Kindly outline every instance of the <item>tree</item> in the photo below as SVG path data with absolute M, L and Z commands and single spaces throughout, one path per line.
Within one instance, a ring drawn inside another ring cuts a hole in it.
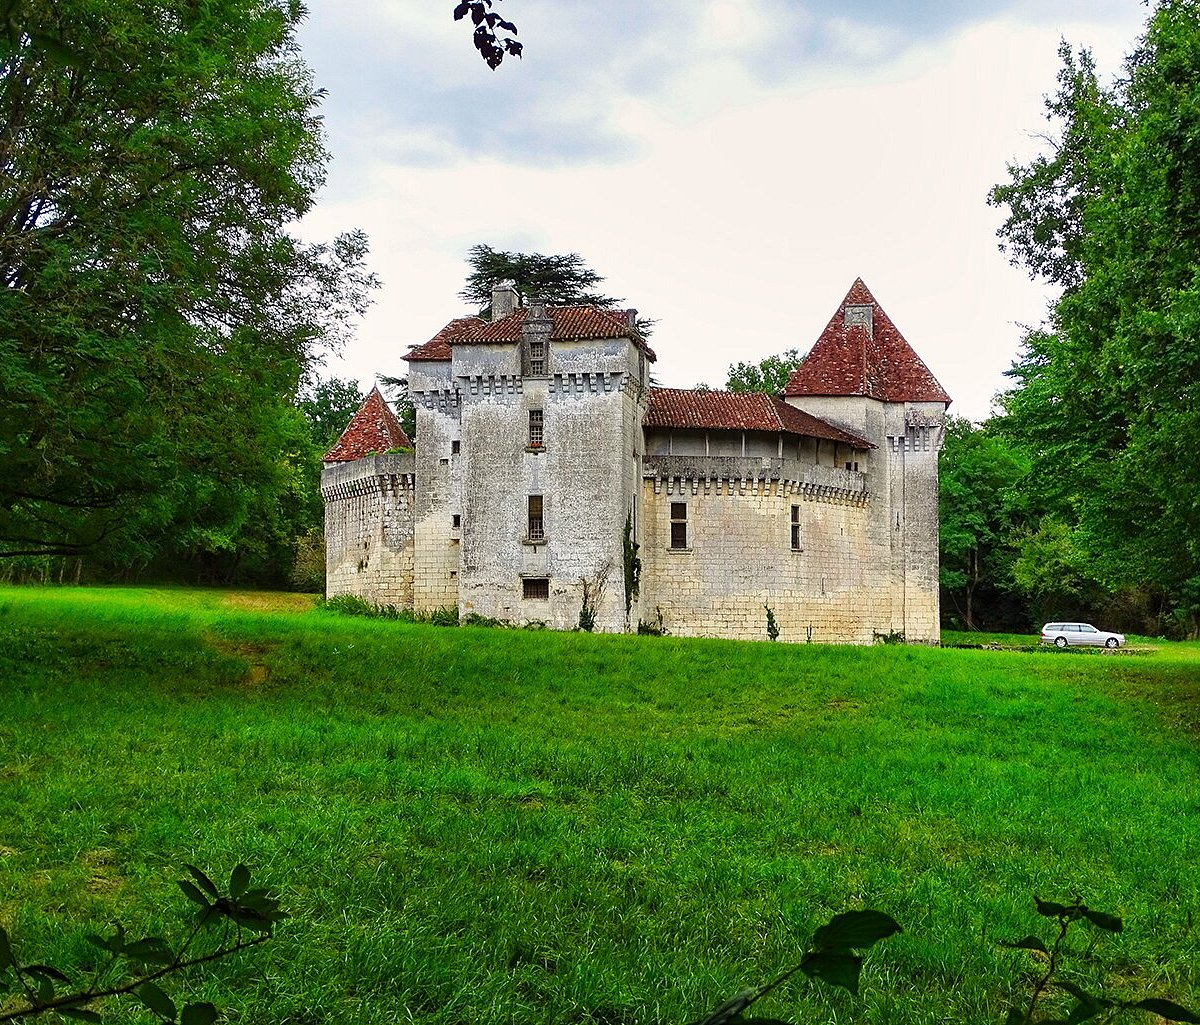
M 504 281 L 512 282 L 520 295 L 556 306 L 575 305 L 591 305 L 603 308 L 616 308 L 625 300 L 606 295 L 596 289 L 606 278 L 589 268 L 577 252 L 561 255 L 529 254 L 495 250 L 485 244 L 476 244 L 468 250 L 467 259 L 471 270 L 459 295 L 468 304 L 479 309 L 481 317 L 490 318 L 493 286 Z M 639 317 L 638 330 L 646 338 L 656 321 Z
M 727 390 L 738 392 L 764 392 L 777 395 L 783 392 L 792 372 L 799 367 L 803 359 L 798 349 L 792 348 L 779 355 L 770 356 L 757 363 L 742 362 L 730 365 L 726 385 Z
M 939 493 L 940 578 L 943 591 L 962 626 L 968 630 L 981 629 L 981 621 L 993 626 L 1005 617 L 1004 596 L 1013 590 L 1012 566 L 1016 557 L 1015 536 L 1025 523 L 1022 495 L 1017 487 L 1029 469 L 1029 457 L 987 426 L 977 428 L 967 419 L 951 418 L 947 423 L 944 447 L 940 456 Z M 986 608 L 979 608 L 979 597 L 985 598 Z
M 324 452 L 334 444 L 366 397 L 357 382 L 332 377 L 327 379 L 317 379 L 308 384 L 301 392 L 296 403 L 308 423 L 312 443 Z
M 9 34 L 0 38 L 0 401 L 0 553 L 73 554 L 101 551 L 127 566 L 192 541 L 227 549 L 259 510 L 283 498 L 296 471 L 293 396 L 321 346 L 336 344 L 348 321 L 363 309 L 374 279 L 363 270 L 366 238 L 353 232 L 329 244 L 303 245 L 286 228 L 309 208 L 323 177 L 324 152 L 317 113 L 320 96 L 297 52 L 294 34 L 302 9 L 286 0 L 216 0 L 206 4 L 63 1 L 10 6 Z
M 1009 211 L 1000 233 L 1015 261 L 1062 289 L 1044 329 L 1029 334 L 1023 356 L 1012 371 L 1017 386 L 1004 398 L 1005 430 L 1037 455 L 1031 483 L 1042 492 L 1106 588 L 1152 583 L 1182 610 L 1200 589 L 1200 455 L 1194 441 L 1200 432 L 1200 9 L 1195 0 L 1160 0 L 1116 85 L 1101 88 L 1089 55 L 1064 46 L 1058 93 L 1047 104 L 1053 126 L 1051 155 L 1009 169 L 1010 180 L 992 190 L 991 201 Z
M 485 244 L 475 244 L 468 251 L 467 260 L 472 268 L 459 295 L 467 304 L 480 308 L 482 316 L 490 312 L 493 286 L 503 281 L 511 281 L 522 295 L 540 300 L 552 305 L 592 305 L 609 308 L 618 306 L 623 300 L 605 295 L 594 289 L 606 279 L 586 265 L 579 253 L 555 255 L 517 253 L 493 249 Z

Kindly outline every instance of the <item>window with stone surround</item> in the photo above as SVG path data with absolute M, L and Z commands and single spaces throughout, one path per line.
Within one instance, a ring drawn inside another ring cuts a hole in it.
M 801 538 L 800 505 L 792 505 L 790 508 L 790 535 L 791 549 L 794 551 L 801 551 Z
M 528 499 L 528 541 L 540 541 L 544 539 L 543 500 L 543 495 L 530 495 Z
M 687 502 L 670 502 L 670 548 L 677 550 L 686 550 L 688 547 Z
M 548 578 L 528 578 L 522 578 L 523 598 L 527 600 L 549 600 L 549 582 Z
M 543 447 L 544 442 L 543 423 L 543 409 L 529 409 L 529 418 L 528 447 L 539 449 Z
M 545 372 L 545 342 L 541 339 L 531 339 L 529 343 L 529 363 L 531 376 L 544 376 Z

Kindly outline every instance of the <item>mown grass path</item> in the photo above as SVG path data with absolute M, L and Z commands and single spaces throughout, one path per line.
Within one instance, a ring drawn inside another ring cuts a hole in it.
M 802 1022 L 997 1022 L 1009 994 L 1027 989 L 1031 956 L 998 947 L 1037 928 L 1031 897 L 1076 897 L 1126 918 L 1127 930 L 1088 953 L 1081 938 L 1068 964 L 1077 977 L 1196 1004 L 1200 977 L 1200 646 L 1174 645 L 1134 658 L 880 647 L 867 649 L 447 628 L 331 617 L 302 599 L 188 591 L 0 589 L 0 923 L 38 960 L 82 964 L 95 954 L 81 939 L 120 913 L 133 927 L 164 928 L 187 910 L 173 882 L 185 861 L 225 874 L 240 859 L 280 891 L 294 918 L 255 956 L 222 965 L 195 992 L 244 1022 L 685 1022 L 789 965 L 814 926 L 839 909 L 873 906 L 892 914 L 907 930 L 871 953 L 858 1000 L 793 981 L 756 1010 Z

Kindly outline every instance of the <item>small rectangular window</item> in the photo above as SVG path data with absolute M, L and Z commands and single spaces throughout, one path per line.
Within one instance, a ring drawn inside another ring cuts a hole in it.
M 543 503 L 543 495 L 531 495 L 528 499 L 528 539 L 532 541 L 539 541 L 544 539 Z
M 791 509 L 790 536 L 791 546 L 792 551 L 801 551 L 801 543 L 800 507 L 792 504 Z
M 845 464 L 845 469 L 849 471 L 858 472 L 858 465 L 857 461 L 846 461 Z
M 452 514 L 452 525 L 453 529 L 459 529 L 461 525 L 461 514 Z
M 543 447 L 543 411 L 540 409 L 531 409 L 529 412 L 529 428 L 528 443 L 530 447 L 539 448 Z
M 529 600 L 549 600 L 549 582 L 548 578 L 523 578 L 523 598 Z
M 670 548 L 675 549 L 687 549 L 688 545 L 687 532 L 687 502 L 672 502 L 670 510 L 671 520 L 671 537 Z
M 460 450 L 460 440 L 452 440 L 451 447 L 452 454 L 459 454 Z
M 531 376 L 543 376 L 545 372 L 545 343 L 543 339 L 530 340 L 529 347 L 530 371 Z

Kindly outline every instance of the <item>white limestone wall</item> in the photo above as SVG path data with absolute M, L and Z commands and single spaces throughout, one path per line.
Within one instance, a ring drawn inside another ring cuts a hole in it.
M 415 545 L 413 599 L 415 610 L 426 612 L 443 607 L 453 608 L 458 606 L 459 533 L 453 526 L 455 514 L 461 515 L 459 472 L 462 454 L 453 451 L 460 438 L 459 412 L 456 393 L 449 391 L 429 391 L 420 396 L 422 404 L 417 407 L 417 439 L 415 462 L 418 485 L 414 513 L 414 541 Z
M 322 471 L 321 490 L 325 504 L 326 592 L 329 597 L 344 594 L 357 595 L 373 603 L 412 608 L 414 552 L 413 535 L 414 470 L 412 453 L 371 456 L 357 461 L 332 465 Z
M 628 390 L 625 374 L 568 374 L 511 381 L 481 381 L 476 392 L 464 397 L 462 409 L 462 555 L 459 582 L 460 612 L 517 622 L 541 621 L 554 628 L 571 629 L 578 624 L 584 577 L 593 580 L 608 566 L 606 589 L 597 612 L 597 630 L 618 631 L 625 628 L 621 539 L 636 474 L 630 426 L 638 421 L 635 392 Z M 528 542 L 528 496 L 542 494 L 545 537 L 541 543 Z M 543 410 L 544 446 L 538 451 L 527 450 L 529 409 Z M 524 599 L 522 580 L 526 577 L 548 577 L 551 583 L 549 600 Z
M 767 640 L 765 604 L 772 607 L 783 641 L 804 642 L 811 635 L 813 643 L 871 643 L 876 633 L 890 632 L 891 588 L 887 575 L 871 564 L 871 506 L 858 475 L 813 466 L 807 483 L 782 480 L 645 479 L 642 492 L 643 566 L 641 617 L 650 621 L 661 608 L 664 624 L 671 633 L 683 636 L 712 636 Z M 671 503 L 681 501 L 688 506 L 688 550 L 671 549 Z M 801 551 L 791 549 L 791 506 L 800 507 Z

